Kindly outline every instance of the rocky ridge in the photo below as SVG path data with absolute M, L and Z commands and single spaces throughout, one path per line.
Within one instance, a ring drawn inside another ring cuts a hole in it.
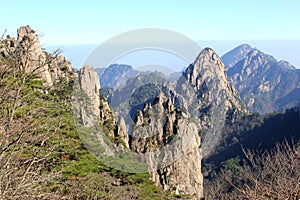
M 98 76 L 93 67 L 83 66 L 78 73 L 79 90 L 75 91 L 74 94 L 75 99 L 74 104 L 75 109 L 79 114 L 78 118 L 80 119 L 82 124 L 87 127 L 98 127 L 98 124 L 100 124 L 102 131 L 98 133 L 98 138 L 101 145 L 106 146 L 108 151 L 110 156 L 113 152 L 111 151 L 117 150 L 117 147 L 124 148 L 128 148 L 128 140 L 129 140 L 124 120 L 121 116 L 116 122 L 116 118 L 109 104 L 105 98 L 100 97 L 100 82 Z M 103 132 L 107 136 L 112 143 L 116 145 L 115 147 L 109 146 L 103 137 Z M 79 93 L 83 92 L 86 96 L 86 98 L 80 98 L 79 95 L 75 93 Z
M 201 199 L 203 196 L 203 178 L 201 172 L 201 161 L 202 157 L 201 142 L 198 126 L 180 111 L 175 104 L 176 98 L 175 91 L 171 87 L 155 98 L 153 102 L 146 103 L 142 111 L 138 111 L 133 129 L 128 133 L 128 128 L 122 116 L 118 116 L 118 120 L 115 120 L 115 115 L 104 97 L 100 99 L 100 105 L 99 121 L 108 137 L 114 144 L 113 152 L 107 152 L 107 155 L 111 155 L 125 148 L 129 148 L 143 163 L 147 163 L 153 181 L 159 186 L 165 190 L 171 191 L 177 194 L 186 194 L 190 196 L 194 199 Z M 89 75 L 88 78 L 95 77 L 93 80 L 85 81 L 87 87 L 81 85 L 81 87 L 86 94 L 93 94 L 88 96 L 92 99 L 96 96 L 94 92 L 97 79 L 93 71 L 93 76 Z M 140 89 L 146 86 L 152 87 L 150 83 L 144 84 L 147 77 L 140 76 L 128 82 L 137 82 L 136 87 L 140 85 Z M 154 82 L 153 77 L 155 77 L 163 83 L 168 82 L 153 74 L 149 74 L 150 82 Z M 129 95 L 138 89 L 130 87 L 122 89 L 126 91 L 130 89 Z M 106 145 L 103 138 L 99 137 L 98 140 L 104 146 Z M 79 74 L 79 80 L 81 80 L 82 74 L 80 73 L 85 70 L 81 70 Z M 93 101 L 97 108 L 99 102 Z M 123 97 L 121 94 L 117 96 Z M 92 71 L 92 68 L 87 68 Z

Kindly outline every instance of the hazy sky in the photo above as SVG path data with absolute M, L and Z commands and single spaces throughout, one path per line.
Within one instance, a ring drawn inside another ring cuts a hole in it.
M 0 31 L 7 29 L 7 34 L 15 36 L 17 27 L 29 24 L 36 32 L 44 34 L 40 41 L 44 45 L 91 44 L 99 44 L 113 36 L 130 30 L 142 28 L 160 28 L 167 29 L 181 33 L 196 41 L 205 40 L 221 40 L 225 41 L 230 40 L 242 41 L 261 40 L 296 40 L 300 41 L 300 28 L 299 24 L 300 14 L 300 0 L 229 0 L 207 0 L 203 1 L 199 0 L 186 0 L 182 1 L 170 0 L 153 0 L 149 1 L 135 0 L 81 0 L 50 0 L 46 1 L 38 0 L 28 0 L 24 1 L 9 0 L 0 2 L 1 7 L 0 18 Z

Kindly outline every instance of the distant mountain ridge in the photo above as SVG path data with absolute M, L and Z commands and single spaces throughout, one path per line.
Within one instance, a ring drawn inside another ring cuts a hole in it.
M 273 56 L 265 54 L 259 50 L 251 48 L 249 45 L 242 45 L 237 47 L 223 56 L 222 58 L 228 65 L 227 74 L 230 81 L 236 87 L 240 94 L 243 101 L 249 110 L 254 112 L 267 113 L 275 111 L 284 111 L 285 108 L 296 106 L 300 98 L 300 97 L 296 91 L 300 88 L 300 69 L 297 69 L 292 65 L 285 61 L 277 61 Z M 292 95 L 294 100 L 290 98 L 283 98 L 291 96 Z M 247 49 L 242 53 L 241 54 L 242 49 Z M 249 51 L 245 56 L 244 53 L 248 51 Z M 289 95 L 292 91 L 294 94 Z M 240 60 L 236 62 L 239 58 Z
M 243 44 L 226 53 L 221 57 L 221 59 L 225 66 L 225 70 L 227 70 L 232 67 L 236 64 L 241 60 L 244 59 L 247 54 L 254 49 L 248 44 Z
M 262 113 L 267 113 L 275 111 L 283 111 L 287 108 L 295 106 L 300 99 L 300 95 L 297 91 L 300 87 L 300 79 L 299 70 L 292 65 L 285 61 L 277 61 L 273 56 L 265 54 L 257 49 L 252 47 L 248 44 L 242 44 L 222 56 L 221 59 L 224 64 L 224 68 L 227 74 L 229 81 L 235 86 L 239 93 L 243 102 L 250 111 Z M 125 85 L 127 80 L 131 77 L 146 73 L 146 72 L 136 70 L 129 65 L 113 64 L 106 69 L 96 69 L 101 83 L 101 88 L 109 87 L 110 88 L 116 88 L 121 85 Z M 175 81 L 180 77 L 180 72 L 168 75 L 168 80 Z
M 100 79 L 100 83 L 101 87 L 110 87 L 112 88 L 117 87 L 118 82 L 123 79 L 124 79 L 125 82 L 129 78 L 128 75 L 129 73 L 133 72 L 133 70 L 132 66 L 123 64 L 113 64 L 108 67 L 109 68 L 105 68 L 95 69 L 98 71 L 98 75 Z

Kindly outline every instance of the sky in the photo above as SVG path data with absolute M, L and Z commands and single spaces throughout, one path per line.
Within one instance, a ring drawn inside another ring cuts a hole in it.
M 23 25 L 29 25 L 41 35 L 41 44 L 45 46 L 57 46 L 87 44 L 100 44 L 105 41 L 114 36 L 127 31 L 143 28 L 159 28 L 166 29 L 178 32 L 196 41 L 223 41 L 223 46 L 217 45 L 216 49 L 222 49 L 221 54 L 226 50 L 229 50 L 235 46 L 225 45 L 226 41 L 232 44 L 237 44 L 241 42 L 254 41 L 254 46 L 260 47 L 268 53 L 273 54 L 281 59 L 285 59 L 300 67 L 300 58 L 298 58 L 300 41 L 300 28 L 299 24 L 300 14 L 300 0 L 254 0 L 250 1 L 246 0 L 208 0 L 204 1 L 198 0 L 173 1 L 169 0 L 160 1 L 156 0 L 147 1 L 137 0 L 81 0 L 50 0 L 46 1 L 34 0 L 19 1 L 13 0 L 1 2 L 0 23 L 0 33 L 7 29 L 6 33 L 15 37 L 17 28 Z M 290 44 L 293 52 L 293 56 L 282 56 L 285 50 L 280 50 L 282 45 L 288 48 L 288 44 L 282 44 L 286 42 Z M 257 41 L 264 41 L 261 44 Z

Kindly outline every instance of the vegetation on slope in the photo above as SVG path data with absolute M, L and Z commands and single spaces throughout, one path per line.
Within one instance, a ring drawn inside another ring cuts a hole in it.
M 172 199 L 173 197 L 164 193 L 151 182 L 148 174 L 133 174 L 125 173 L 109 168 L 93 157 L 83 145 L 78 135 L 74 120 L 71 103 L 71 96 L 73 84 L 73 80 L 69 81 L 63 80 L 50 87 L 45 87 L 41 78 L 36 73 L 28 73 L 21 66 L 25 56 L 30 54 L 25 51 L 21 51 L 28 54 L 18 54 L 14 52 L 9 55 L 0 55 L 0 62 L 0 175 L 0 199 L 32 199 L 36 198 L 43 199 L 126 199 Z M 7 42 L 1 40 L 1 48 L 6 46 Z M 43 64 L 38 67 L 42 68 Z

